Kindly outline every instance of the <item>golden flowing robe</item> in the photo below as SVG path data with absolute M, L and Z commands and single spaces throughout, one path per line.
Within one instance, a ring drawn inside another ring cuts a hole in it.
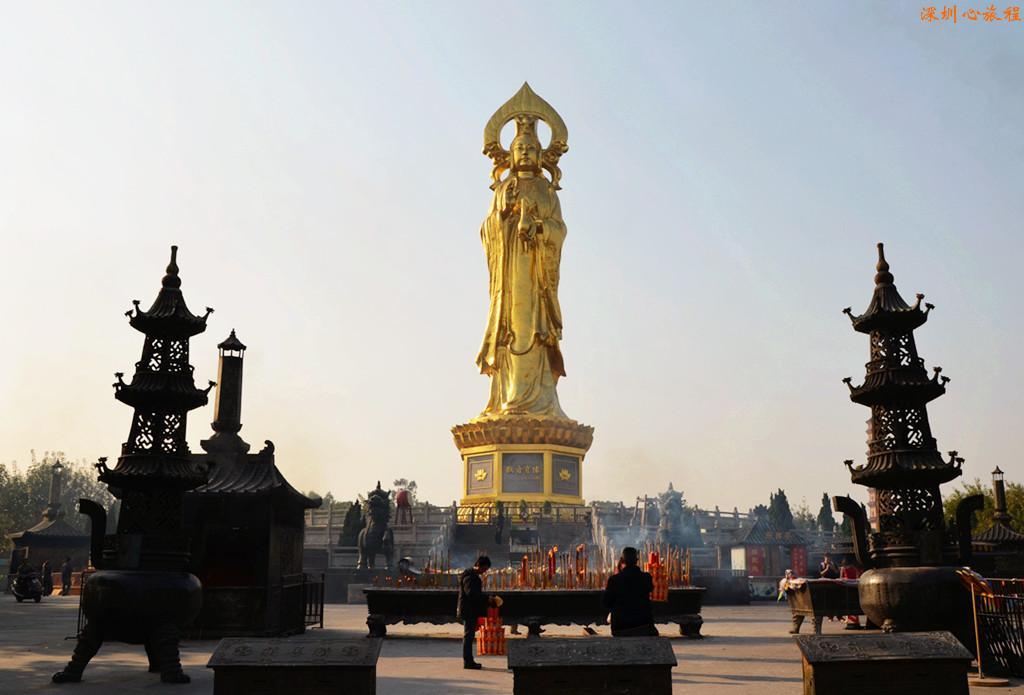
M 490 400 L 478 419 L 520 415 L 569 419 L 560 407 L 556 391 L 557 379 L 565 373 L 559 342 L 562 336 L 562 318 L 557 294 L 561 251 L 566 232 L 557 195 L 553 186 L 543 175 L 519 176 L 514 172 L 496 188 L 489 213 L 481 228 L 481 237 L 488 263 L 490 303 L 486 332 L 476 361 L 481 373 L 491 376 Z M 515 184 L 519 207 L 525 205 L 540 225 L 532 239 L 523 239 L 518 231 L 520 217 L 518 209 L 504 213 L 507 188 Z

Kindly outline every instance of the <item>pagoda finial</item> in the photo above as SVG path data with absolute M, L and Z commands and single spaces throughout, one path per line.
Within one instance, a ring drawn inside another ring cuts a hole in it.
M 169 289 L 179 289 L 181 284 L 180 279 L 178 275 L 179 269 L 176 262 L 176 258 L 178 247 L 172 244 L 170 262 L 166 269 L 166 273 L 162 280 L 162 287 Z
M 877 273 L 875 277 L 876 286 L 887 285 L 891 285 L 894 281 L 894 277 L 889 271 L 890 267 L 885 258 L 884 251 L 884 244 L 880 241 L 877 245 L 879 259 L 876 267 Z

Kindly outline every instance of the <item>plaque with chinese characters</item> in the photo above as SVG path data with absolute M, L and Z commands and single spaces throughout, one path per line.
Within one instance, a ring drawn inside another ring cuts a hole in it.
M 267 639 L 251 638 L 225 638 L 219 644 L 208 662 L 207 667 L 223 667 L 263 665 L 270 666 L 329 665 L 372 666 L 376 664 L 381 648 L 381 640 L 364 638 L 356 639 L 271 638 Z
M 502 454 L 502 491 L 506 493 L 544 493 L 544 457 L 543 453 L 521 452 L 511 452 Z
M 624 639 L 585 639 L 545 638 L 541 640 L 510 640 L 508 644 L 508 668 L 539 668 L 557 666 L 608 665 L 624 666 L 631 665 L 662 665 L 672 667 L 678 663 L 670 642 L 666 638 L 650 637 L 635 637 Z
M 798 635 L 794 638 L 804 657 L 809 663 L 834 662 L 859 662 L 871 660 L 957 660 L 970 661 L 973 657 L 951 633 L 942 631 L 912 633 L 836 635 Z

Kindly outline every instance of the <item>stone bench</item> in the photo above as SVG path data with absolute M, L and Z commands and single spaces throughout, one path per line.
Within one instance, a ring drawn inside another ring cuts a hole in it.
M 301 693 L 305 695 L 374 695 L 376 691 L 376 666 L 381 647 L 381 640 L 364 638 L 349 639 L 295 637 L 291 638 L 230 638 L 221 640 L 206 666 L 214 670 L 214 695 L 277 695 L 281 693 Z
M 508 643 L 508 665 L 514 676 L 514 695 L 672 695 L 671 670 L 677 663 L 670 641 L 664 638 L 650 637 L 580 639 L 548 638 L 540 640 L 513 640 Z
M 800 635 L 794 637 L 802 654 L 804 695 L 864 695 L 868 693 L 898 693 L 902 695 L 968 695 L 967 669 L 972 659 L 971 653 L 949 632 L 836 635 L 832 636 Z

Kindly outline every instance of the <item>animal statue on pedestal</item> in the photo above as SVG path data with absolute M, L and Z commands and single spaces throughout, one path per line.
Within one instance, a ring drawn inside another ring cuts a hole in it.
M 368 522 L 366 527 L 359 532 L 357 544 L 358 550 L 357 569 L 374 569 L 376 556 L 379 552 L 384 555 L 386 569 L 391 570 L 394 551 L 394 543 L 393 532 L 388 526 L 390 515 L 390 503 L 388 493 L 382 489 L 378 480 L 376 489 L 369 493 L 366 505 Z

